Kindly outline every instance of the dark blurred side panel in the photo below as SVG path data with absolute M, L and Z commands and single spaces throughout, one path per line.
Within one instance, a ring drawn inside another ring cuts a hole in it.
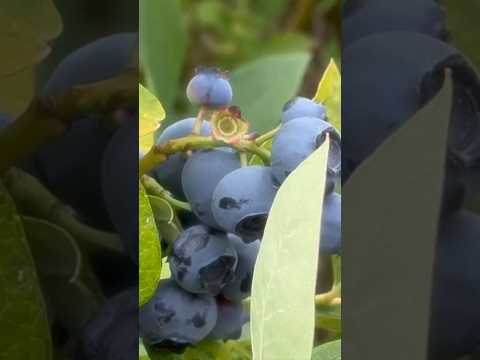
M 456 360 L 478 359 L 480 355 L 480 220 L 480 81 L 479 74 L 480 52 L 473 39 L 478 39 L 480 27 L 476 18 L 480 6 L 476 1 L 392 0 L 344 0 L 342 12 L 342 103 L 343 263 L 342 280 L 343 359 L 348 360 L 363 359 Z
M 45 360 L 138 359 L 138 265 L 138 209 L 137 190 L 138 154 L 138 1 L 86 1 L 23 0 L 12 2 L 0 0 L 0 227 L 0 360 Z

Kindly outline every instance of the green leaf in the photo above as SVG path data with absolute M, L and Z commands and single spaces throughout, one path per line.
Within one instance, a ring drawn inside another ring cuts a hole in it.
M 330 62 L 321 79 L 314 99 L 316 102 L 321 103 L 326 107 L 327 115 L 331 122 L 338 131 L 341 131 L 341 77 L 340 72 L 333 58 Z
M 143 85 L 139 84 L 139 103 L 140 119 L 139 128 L 140 148 L 143 150 L 149 150 L 153 143 L 154 136 L 153 135 L 155 131 L 159 128 L 160 124 L 165 117 L 165 112 L 163 107 L 159 100 L 146 88 Z
M 33 96 L 35 79 L 34 66 L 44 60 L 51 53 L 50 42 L 59 35 L 62 29 L 62 24 L 60 16 L 52 0 L 19 0 L 12 2 L 3 2 L 0 14 L 0 53 L 9 55 L 1 57 L 0 64 L 0 107 L 2 111 L 14 115 L 20 114 L 25 110 Z
M 319 236 L 326 176 L 329 141 L 326 141 L 317 151 L 308 158 L 290 175 L 279 189 L 268 218 L 264 235 L 255 268 L 253 278 L 251 302 L 251 334 L 254 358 L 258 360 L 299 359 L 310 359 L 314 336 L 315 309 L 314 303 L 319 246 Z
M 252 130 L 262 133 L 267 131 L 278 125 L 282 109 L 285 103 L 293 97 L 298 91 L 301 85 L 306 68 L 310 59 L 310 55 L 306 52 L 297 52 L 299 53 L 282 54 L 265 57 L 246 64 L 241 66 L 231 73 L 231 83 L 234 90 L 234 103 L 242 108 L 243 117 L 251 123 Z
M 162 253 L 169 253 L 174 242 L 180 233 L 181 231 L 176 222 L 176 217 L 174 209 L 172 207 L 166 200 L 154 195 L 149 195 L 148 197 L 152 208 L 156 223 L 157 229 L 159 233 L 161 239 L 162 247 Z
M 312 360 L 341 360 L 341 340 L 337 340 L 330 342 L 326 343 L 314 348 L 312 355 Z
M 253 0 L 252 3 L 252 7 L 256 14 L 267 18 L 273 23 L 287 8 L 289 1 L 285 0 L 271 0 L 267 1 L 263 0 Z
M 2 303 L 0 317 L 0 358 L 4 359 L 19 360 L 27 359 L 50 360 L 52 355 L 52 348 L 44 300 L 38 282 L 35 266 L 28 245 L 20 218 L 17 214 L 13 201 L 0 181 L 0 298 Z
M 470 31 L 478 26 L 478 14 L 480 11 L 480 3 L 476 1 L 467 1 L 445 0 L 441 2 L 446 8 L 446 12 L 448 15 L 448 29 L 451 34 L 452 40 L 456 47 L 458 48 L 478 66 L 480 66 L 480 50 L 478 46 L 478 37 L 475 31 Z
M 348 318 L 343 320 L 343 326 L 349 330 L 341 338 L 350 345 L 343 350 L 345 358 L 403 360 L 405 359 L 426 359 L 434 258 L 442 195 L 448 131 L 452 104 L 452 76 L 447 72 L 443 87 L 436 97 L 384 142 L 380 148 L 358 168 L 343 188 L 344 198 L 348 199 L 342 206 L 343 225 L 342 230 L 342 241 L 349 245 L 342 249 L 343 274 L 342 287 L 344 298 L 354 302 L 355 311 L 350 310 Z
M 184 62 L 187 43 L 187 32 L 181 9 L 181 2 L 176 0 L 165 1 L 151 0 L 142 0 L 140 3 L 140 45 L 140 54 L 141 68 L 144 73 L 147 83 L 148 88 L 152 90 L 162 101 L 166 108 L 168 113 L 173 112 L 173 104 L 177 93 L 179 81 Z
M 23 215 L 22 220 L 25 232 L 38 273 L 42 275 L 53 275 L 62 277 L 70 281 L 77 279 L 81 271 L 82 263 L 82 255 L 78 246 L 72 236 L 62 228 L 47 221 Z
M 171 223 L 174 219 L 174 211 L 171 205 L 165 200 L 157 196 L 152 195 L 148 195 L 148 197 L 155 219 L 157 223 L 162 222 Z
M 140 306 L 144 305 L 151 297 L 154 293 L 158 285 L 160 279 L 162 262 L 161 253 L 160 240 L 151 206 L 143 186 L 139 184 L 139 260 L 139 302 Z

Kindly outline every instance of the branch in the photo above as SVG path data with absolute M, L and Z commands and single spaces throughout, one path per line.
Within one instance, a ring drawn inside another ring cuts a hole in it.
M 88 226 L 80 222 L 76 217 L 72 209 L 61 202 L 52 194 L 33 176 L 19 169 L 11 168 L 4 176 L 4 183 L 10 194 L 14 200 L 21 214 L 43 219 L 61 227 L 67 231 L 81 244 L 85 246 L 86 250 L 92 253 L 96 253 L 100 250 L 112 252 L 116 254 L 124 254 L 123 246 L 119 237 L 115 234 L 95 229 Z
M 0 132 L 0 173 L 4 172 L 18 161 L 32 153 L 40 146 L 62 135 L 72 123 L 79 113 L 87 113 L 92 112 L 112 115 L 116 110 L 137 108 L 138 98 L 138 73 L 133 70 L 129 70 L 113 78 L 94 83 L 74 87 L 59 95 L 44 97 L 37 97 L 33 99 L 26 111 L 7 127 Z M 113 116 L 106 116 L 110 120 Z

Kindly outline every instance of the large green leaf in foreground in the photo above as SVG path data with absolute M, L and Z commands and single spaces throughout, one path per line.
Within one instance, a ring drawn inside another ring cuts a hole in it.
M 313 154 L 300 165 L 287 179 L 279 190 L 269 215 L 253 277 L 251 304 L 251 332 L 254 360 L 289 360 L 310 359 L 313 345 L 315 313 L 314 301 L 319 247 L 320 222 L 325 188 L 327 159 L 329 145 L 327 141 Z
M 377 151 L 358 168 L 343 188 L 343 194 L 349 200 L 342 204 L 343 217 L 342 236 L 343 243 L 349 245 L 342 248 L 343 272 L 342 287 L 343 328 L 342 339 L 346 345 L 343 350 L 344 358 L 404 360 L 424 360 L 426 356 L 429 327 L 431 288 L 434 256 L 441 202 L 448 132 L 452 100 L 452 82 L 450 76 L 446 76 L 444 87 L 437 96 L 385 142 Z
M 39 286 L 34 263 L 25 236 L 20 218 L 17 214 L 12 200 L 0 181 L 0 359 L 19 360 L 50 360 L 52 352 L 48 323 L 44 301 Z
M 143 186 L 139 184 L 139 245 L 139 277 L 140 281 L 139 288 L 139 302 L 140 306 L 146 303 L 151 297 L 155 291 L 160 280 L 162 260 L 161 259 L 161 251 L 159 235 L 156 227 L 155 220 L 150 203 Z

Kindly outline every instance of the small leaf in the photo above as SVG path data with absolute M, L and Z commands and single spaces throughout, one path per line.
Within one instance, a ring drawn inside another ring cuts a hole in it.
M 161 122 L 165 117 L 165 113 L 164 109 L 162 105 L 156 97 L 146 88 L 143 85 L 139 84 L 139 100 L 140 116 L 139 137 L 141 137 L 152 134 L 158 129 Z
M 174 211 L 171 205 L 165 200 L 157 196 L 152 195 L 148 195 L 148 198 L 155 218 L 157 222 L 164 222 L 169 223 L 174 220 Z
M 326 343 L 314 348 L 312 355 L 312 360 L 341 360 L 341 340 L 337 340 L 330 342 Z
M 318 87 L 317 92 L 314 98 L 315 102 L 322 103 L 326 108 L 328 117 L 335 128 L 339 131 L 341 131 L 341 74 L 334 60 L 332 59 L 329 64 L 323 75 Z
M 50 360 L 52 355 L 52 347 L 45 305 L 41 290 L 39 286 L 35 266 L 28 245 L 20 218 L 17 213 L 13 202 L 0 181 L 0 297 L 1 301 L 0 324 L 0 359 L 27 359 Z
M 156 227 L 155 220 L 148 198 L 142 185 L 139 184 L 139 236 L 139 277 L 140 281 L 139 288 L 139 302 L 140 306 L 146 303 L 154 293 L 158 285 L 160 279 L 162 262 L 161 257 L 161 251 L 159 235 Z
M 253 352 L 255 360 L 307 359 L 311 357 L 314 334 L 315 308 L 314 304 L 319 246 L 319 238 L 325 186 L 329 141 L 328 139 L 317 151 L 308 158 L 290 175 L 279 189 L 268 218 L 265 231 L 254 272 L 251 301 L 251 333 Z
M 82 261 L 82 255 L 78 246 L 72 236 L 62 228 L 47 221 L 23 215 L 22 219 L 27 239 L 29 243 L 38 273 L 44 275 L 55 275 L 70 281 L 74 281 L 79 275 L 81 271 Z

